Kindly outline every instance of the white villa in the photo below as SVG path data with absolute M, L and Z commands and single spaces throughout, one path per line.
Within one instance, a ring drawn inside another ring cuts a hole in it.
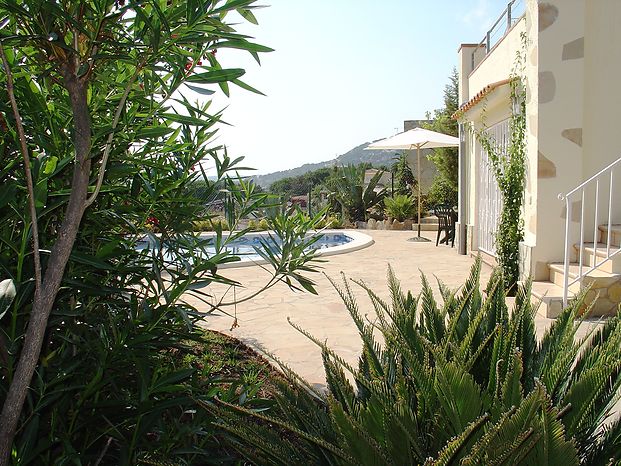
M 485 152 L 472 133 L 465 128 L 470 125 L 488 132 L 501 142 L 507 140 L 512 106 L 509 82 L 519 52 L 526 58 L 522 76 L 526 86 L 526 129 L 527 169 L 523 214 L 525 236 L 521 249 L 521 274 L 535 278 L 534 293 L 543 303 L 540 311 L 553 318 L 560 311 L 565 288 L 568 296 L 587 285 L 592 287 L 587 300 L 599 296 L 594 309 L 599 314 L 613 314 L 621 300 L 621 254 L 617 255 L 621 233 L 621 124 L 618 114 L 621 103 L 621 0 L 513 0 L 481 43 L 459 46 L 460 103 L 460 195 L 457 243 L 459 253 L 479 253 L 491 263 L 495 260 L 495 231 L 502 201 Z

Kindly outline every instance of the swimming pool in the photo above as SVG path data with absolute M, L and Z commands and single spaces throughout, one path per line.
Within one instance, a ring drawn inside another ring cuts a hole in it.
M 357 250 L 370 246 L 374 242 L 371 237 L 358 231 L 346 230 L 325 230 L 319 233 L 320 237 L 309 249 L 315 249 L 317 256 L 326 256 L 340 254 Z M 256 252 L 255 248 L 263 248 L 262 241 L 269 244 L 272 240 L 268 232 L 257 232 L 255 233 L 248 233 L 227 243 L 221 252 L 227 251 L 233 255 L 239 256 L 241 260 L 235 262 L 220 264 L 218 268 L 228 268 L 263 264 L 267 262 Z M 216 253 L 215 247 L 211 245 L 215 240 L 215 233 L 203 233 L 199 237 L 206 242 L 198 253 L 202 258 L 210 257 Z M 137 250 L 153 249 L 153 242 L 146 238 L 138 242 Z M 175 261 L 170 253 L 165 252 L 167 260 Z

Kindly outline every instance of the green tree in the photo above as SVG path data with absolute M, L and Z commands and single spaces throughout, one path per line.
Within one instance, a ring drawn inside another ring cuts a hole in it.
M 434 180 L 434 186 L 436 183 L 440 186 L 434 188 L 433 184 L 430 191 L 435 193 L 434 195 L 439 197 L 446 192 L 447 198 L 435 200 L 438 203 L 445 203 L 454 205 L 453 200 L 457 198 L 458 182 L 458 148 L 439 148 L 434 150 L 429 159 L 433 161 L 438 170 L 438 175 Z M 423 125 L 427 129 L 454 136 L 458 136 L 458 123 L 452 116 L 458 109 L 459 104 L 458 95 L 459 97 L 458 88 L 459 78 L 456 69 L 454 68 L 449 78 L 449 82 L 444 88 L 443 107 L 434 111 L 432 115 L 427 115 L 432 121 Z M 448 193 L 446 188 L 449 188 Z
M 271 193 L 281 195 L 285 197 L 308 194 L 309 190 L 314 188 L 323 184 L 328 177 L 333 173 L 333 169 L 328 167 L 324 167 L 293 177 L 288 177 L 275 181 L 270 185 L 269 190 Z
M 114 464 L 135 464 L 150 448 L 164 454 L 206 436 L 192 435 L 189 443 L 169 428 L 191 408 L 192 396 L 202 396 L 193 380 L 196 369 L 177 370 L 167 360 L 167 350 L 185 351 L 182 337 L 196 338 L 195 324 L 202 315 L 182 298 L 191 291 L 209 312 L 235 303 L 215 299 L 206 291 L 213 282 L 237 285 L 219 274 L 218 265 L 240 259 L 227 251 L 226 244 L 242 234 L 217 232 L 214 243 L 191 233 L 193 220 L 209 200 L 225 190 L 236 203 L 231 225 L 234 229 L 239 218 L 264 204 L 267 196 L 256 192 L 251 184 L 232 175 L 241 161 L 210 145 L 220 113 L 211 113 L 209 103 L 192 104 L 185 96 L 189 91 L 208 96 L 218 88 L 228 96 L 231 84 L 253 91 L 241 80 L 243 69 L 221 67 L 215 50 L 242 49 L 255 56 L 271 50 L 234 31 L 232 13 L 254 23 L 254 0 L 218 1 L 134 1 L 96 0 L 53 2 L 45 0 L 0 0 L 0 56 L 4 73 L 0 77 L 0 271 L 9 281 L 0 300 L 0 400 L 2 407 L 0 430 L 0 464 L 36 462 L 46 464 L 78 461 Z M 300 267 L 311 272 L 304 233 L 312 223 L 292 214 L 276 218 L 273 227 L 283 239 L 272 252 L 273 277 L 268 286 L 285 279 L 292 285 L 313 290 L 312 282 L 298 273 Z M 216 179 L 205 183 L 202 199 L 188 195 L 193 185 L 203 177 L 201 161 L 215 163 Z
M 405 152 L 400 155 L 398 159 L 394 164 L 392 168 L 394 175 L 395 188 L 395 193 L 405 195 L 411 195 L 417 186 L 417 181 L 407 160 L 407 155 Z
M 453 207 L 458 205 L 458 193 L 448 179 L 442 176 L 438 176 L 434 180 L 427 195 L 427 205 L 432 208 L 441 205 L 447 205 Z

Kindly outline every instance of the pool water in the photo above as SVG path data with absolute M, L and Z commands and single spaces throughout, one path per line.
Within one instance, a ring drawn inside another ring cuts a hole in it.
M 257 262 L 263 260 L 261 256 L 256 252 L 255 248 L 262 248 L 265 246 L 260 242 L 265 241 L 268 245 L 279 239 L 275 236 L 271 237 L 266 233 L 249 233 L 242 237 L 232 240 L 223 247 L 220 252 L 228 252 L 233 255 L 239 256 L 242 262 Z M 310 246 L 309 249 L 320 250 L 341 246 L 353 241 L 352 237 L 340 232 L 329 232 L 321 234 L 319 239 Z M 211 241 L 208 239 L 215 236 L 212 234 L 202 234 L 201 239 L 206 240 L 206 246 L 202 247 L 198 254 L 203 257 L 209 257 L 216 254 L 215 247 L 209 245 L 215 243 L 215 238 Z M 148 238 L 138 242 L 137 248 L 139 251 L 147 249 L 153 249 L 152 243 Z M 165 252 L 166 260 L 175 261 L 173 255 Z
M 264 248 L 260 241 L 266 241 L 268 245 L 274 241 L 266 234 L 253 234 L 235 239 L 226 245 L 225 250 L 235 255 L 239 255 L 244 260 L 257 260 L 261 259 L 254 248 Z M 342 245 L 352 241 L 352 238 L 342 233 L 336 234 L 322 234 L 319 240 L 312 244 L 309 249 L 324 249 Z M 214 249 L 208 249 L 207 252 L 215 253 Z

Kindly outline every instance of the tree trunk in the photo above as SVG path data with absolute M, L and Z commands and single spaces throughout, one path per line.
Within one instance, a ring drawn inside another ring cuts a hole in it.
M 74 144 L 76 157 L 73 172 L 70 196 L 58 237 L 51 250 L 41 287 L 35 294 L 23 345 L 17 366 L 12 379 L 0 417 L 0 466 L 9 465 L 9 457 L 19 419 L 31 380 L 37 365 L 50 314 L 61 283 L 66 265 L 73 247 L 84 211 L 90 176 L 91 121 L 87 105 L 87 84 L 76 77 L 74 70 L 64 69 L 65 86 L 68 91 L 74 117 Z

